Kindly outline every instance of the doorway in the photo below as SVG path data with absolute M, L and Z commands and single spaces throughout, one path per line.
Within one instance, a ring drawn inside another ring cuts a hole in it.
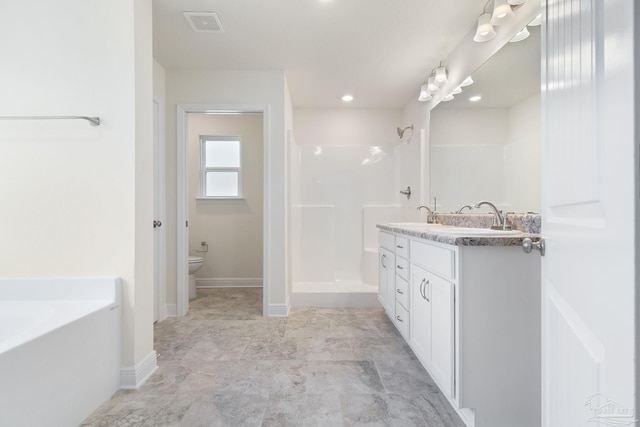
M 251 287 L 262 286 L 262 314 L 267 314 L 268 294 L 268 284 L 266 271 L 268 236 L 266 224 L 266 188 L 268 139 L 267 126 L 267 107 L 253 106 L 178 105 L 177 173 L 178 195 L 177 260 L 177 316 L 185 315 L 189 308 L 189 255 L 196 255 L 204 260 L 196 282 L 198 288 L 234 287 Z M 222 170 L 215 169 L 216 164 L 206 164 L 206 149 L 215 154 L 216 141 L 221 139 L 228 146 L 234 138 L 238 140 L 241 153 L 240 170 L 231 170 L 223 164 Z M 228 193 L 228 188 L 223 189 L 221 195 L 215 192 L 216 176 L 227 178 L 237 172 L 239 194 Z M 242 129 L 243 123 L 249 123 L 248 128 Z

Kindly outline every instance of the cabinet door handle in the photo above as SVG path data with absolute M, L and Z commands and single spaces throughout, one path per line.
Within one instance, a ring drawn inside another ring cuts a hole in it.
M 403 270 L 403 267 L 399 265 L 397 265 L 397 268 L 401 270 Z
M 397 314 L 396 318 L 398 321 L 403 322 L 403 321 Z
M 384 262 L 385 258 L 386 258 L 386 254 L 382 254 L 381 259 L 381 263 L 382 267 L 386 269 L 387 268 Z
M 426 279 L 424 278 L 423 278 L 420 284 L 420 286 L 419 290 L 420 294 L 423 298 L 424 299 L 425 297 L 423 289 L 423 287 L 425 284 Z
M 402 249 L 403 249 L 403 246 L 401 245 L 396 245 L 397 248 Z
M 430 284 L 429 280 L 426 280 L 425 286 L 424 288 L 424 292 L 425 294 L 424 299 L 428 302 L 430 302 L 430 300 L 427 295 L 428 295 L 428 288 L 427 288 Z
M 399 289 L 397 289 L 397 293 L 403 295 L 404 293 Z

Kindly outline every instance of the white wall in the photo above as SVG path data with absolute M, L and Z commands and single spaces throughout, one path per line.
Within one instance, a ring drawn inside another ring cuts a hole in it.
M 4 41 L 0 85 L 0 115 L 98 115 L 104 124 L 93 128 L 83 121 L 52 121 L 0 122 L 0 198 L 4 207 L 0 211 L 0 276 L 9 277 L 97 276 L 110 275 L 123 277 L 122 364 L 132 367 L 152 351 L 152 206 L 151 1 L 107 0 L 62 0 L 55 2 L 25 0 L 18 2 L 4 2 L 0 16 L 0 38 Z M 28 17 L 28 25 L 15 17 Z
M 268 258 L 266 263 L 265 280 L 270 283 L 267 303 L 279 310 L 285 308 L 288 299 L 285 272 L 285 122 L 285 103 L 287 96 L 285 88 L 285 76 L 283 71 L 224 71 L 202 70 L 167 70 L 166 150 L 168 159 L 176 159 L 176 109 L 178 104 L 220 104 L 231 105 L 235 104 L 268 105 L 268 160 L 268 173 L 266 184 L 269 197 L 269 209 L 264 212 L 268 222 L 266 226 L 269 239 L 265 254 Z M 176 303 L 176 263 L 177 197 L 176 188 L 168 184 L 167 193 L 167 303 Z M 167 166 L 167 183 L 175 183 L 177 170 L 175 162 L 169 162 Z
M 507 139 L 508 143 L 505 147 L 505 199 L 511 203 L 511 210 L 518 212 L 526 212 L 531 211 L 540 212 L 541 206 L 541 133 L 542 126 L 541 119 L 541 98 L 538 94 L 509 109 L 508 114 L 508 126 Z
M 394 144 L 399 141 L 396 131 L 396 127 L 401 126 L 401 111 L 393 109 L 353 109 L 349 108 L 335 109 L 327 109 L 295 108 L 293 114 L 296 142 L 300 145 L 311 145 L 315 146 L 330 145 L 379 145 Z
M 189 148 L 188 168 L 189 180 L 188 187 L 189 209 L 189 254 L 203 256 L 205 261 L 201 269 L 196 273 L 196 277 L 202 279 L 262 279 L 263 257 L 262 249 L 263 234 L 263 114 L 216 115 L 195 113 L 188 116 Z M 242 200 L 197 200 L 199 190 L 200 135 L 224 135 L 242 136 Z M 200 244 L 203 240 L 208 243 L 208 252 L 195 252 L 203 249 Z

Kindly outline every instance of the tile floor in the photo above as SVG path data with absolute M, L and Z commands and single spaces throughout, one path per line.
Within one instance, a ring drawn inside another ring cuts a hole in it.
M 392 426 L 465 427 L 381 309 L 377 308 L 294 308 L 288 318 L 262 318 L 262 289 L 256 288 L 198 290 L 198 297 L 191 302 L 189 315 L 183 318 L 169 318 L 155 325 L 155 348 L 158 354 L 159 369 L 139 390 L 118 392 L 87 419 L 82 426 L 321 426 Z

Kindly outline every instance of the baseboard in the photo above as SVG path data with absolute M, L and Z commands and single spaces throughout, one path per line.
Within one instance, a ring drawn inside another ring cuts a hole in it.
M 167 304 L 166 307 L 166 313 L 167 317 L 176 317 L 177 315 L 177 305 L 175 304 Z
M 218 288 L 241 287 L 263 287 L 263 278 L 196 278 L 196 288 Z
M 157 354 L 153 349 L 147 356 L 134 366 L 127 367 L 125 366 L 121 367 L 120 374 L 120 389 L 138 389 L 155 371 L 158 368 L 157 363 Z
M 381 305 L 378 300 L 377 293 L 365 292 L 297 292 L 294 290 L 291 294 L 290 298 L 292 307 L 380 307 Z
M 268 316 L 271 317 L 288 317 L 290 308 L 289 304 L 270 304 L 268 307 Z

